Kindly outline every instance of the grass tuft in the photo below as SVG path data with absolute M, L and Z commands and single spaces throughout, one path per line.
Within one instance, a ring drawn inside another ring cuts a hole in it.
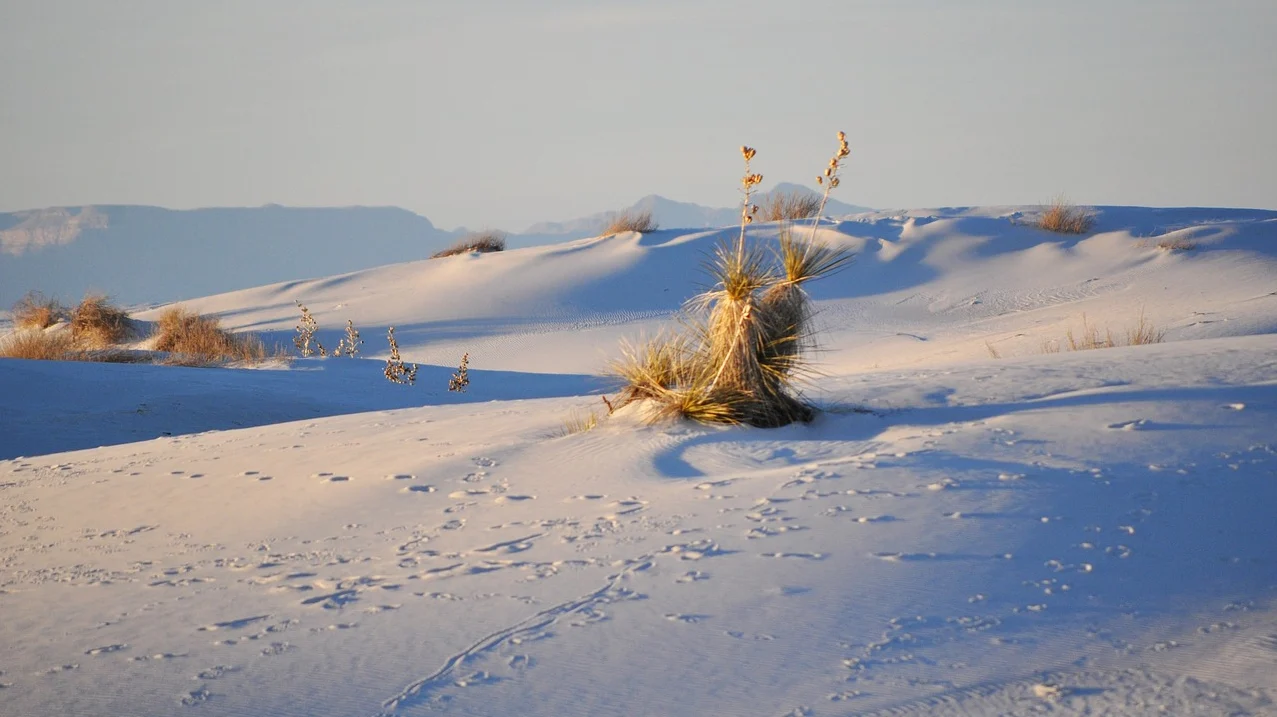
M 126 312 L 110 303 L 106 295 L 87 295 L 71 313 L 71 337 L 78 348 L 89 349 L 106 349 L 127 339 L 131 331 L 131 323 Z
M 171 354 L 164 362 L 173 365 L 202 366 L 231 362 L 258 363 L 270 357 L 261 339 L 253 334 L 234 334 L 221 328 L 219 318 L 207 317 L 186 310 L 178 305 L 165 310 L 158 319 L 154 333 L 154 350 Z
M 816 217 L 821 209 L 821 196 L 817 194 L 795 191 L 789 193 L 774 191 L 767 195 L 761 204 L 760 215 L 763 221 L 794 221 Z
M 482 253 L 487 253 L 504 251 L 506 247 L 506 235 L 499 231 L 482 231 L 468 234 L 455 244 L 432 255 L 431 259 L 439 258 L 475 252 Z
M 1052 232 L 1070 234 L 1083 234 L 1090 231 L 1094 222 L 1094 216 L 1091 211 L 1076 206 L 1067 201 L 1065 197 L 1061 196 L 1056 198 L 1048 205 L 1044 207 L 1041 215 L 1035 224 L 1038 228 Z
M 57 323 L 66 317 L 66 309 L 55 299 L 46 297 L 39 291 L 30 291 L 12 307 L 12 316 L 15 328 L 20 329 L 44 329 Z
M 625 232 L 649 233 L 658 230 L 658 225 L 654 220 L 650 211 L 625 210 L 614 215 L 601 235 L 607 236 Z
M 1135 325 L 1129 328 L 1121 335 L 1115 335 L 1112 330 L 1107 328 L 1102 332 L 1094 325 L 1089 323 L 1085 314 L 1082 315 L 1082 330 L 1076 334 L 1072 328 L 1068 329 L 1064 342 L 1047 340 L 1042 345 L 1042 353 L 1058 353 L 1064 348 L 1070 351 L 1079 351 L 1161 343 L 1165 337 L 1165 331 L 1156 328 L 1141 309 Z

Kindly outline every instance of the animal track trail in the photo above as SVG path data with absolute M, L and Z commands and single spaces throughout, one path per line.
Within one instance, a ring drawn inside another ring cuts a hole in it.
M 521 645 L 527 642 L 551 637 L 550 628 L 565 618 L 581 615 L 583 626 L 606 617 L 599 609 L 601 605 L 640 597 L 622 585 L 633 573 L 651 566 L 650 560 L 639 558 L 617 573 L 608 577 L 607 582 L 597 590 L 540 611 L 517 623 L 489 634 L 447 658 L 440 667 L 433 672 L 409 684 L 397 694 L 382 703 L 381 717 L 388 717 L 406 708 L 433 703 L 441 692 L 452 687 L 466 687 L 479 684 L 490 684 L 493 679 L 488 672 L 480 672 L 458 678 L 455 674 L 460 666 L 486 656 L 507 645 Z M 530 657 L 523 665 L 531 664 Z M 480 675 L 481 679 L 474 679 L 475 675 Z

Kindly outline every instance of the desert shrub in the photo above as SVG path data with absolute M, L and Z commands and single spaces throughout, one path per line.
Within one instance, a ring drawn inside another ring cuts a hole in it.
M 463 355 L 458 370 L 450 377 L 449 386 L 449 391 L 454 392 L 465 392 L 471 382 L 468 375 L 468 352 Z
M 318 327 L 317 322 L 306 306 L 297 301 L 296 303 L 301 313 L 299 324 L 295 328 L 294 345 L 302 357 L 308 357 L 317 351 L 321 357 L 326 356 L 326 349 L 315 337 Z
M 811 218 L 817 215 L 820 210 L 822 204 L 820 195 L 796 191 L 788 193 L 774 191 L 765 196 L 761 208 L 761 217 L 763 221 L 792 221 Z
M 333 353 L 334 356 L 347 356 L 352 358 L 356 356 L 359 351 L 358 347 L 364 343 L 360 336 L 359 332 L 353 327 L 353 320 L 349 320 L 343 337 L 342 337 Z
M 126 312 L 109 303 L 108 297 L 101 295 L 88 295 L 73 310 L 71 316 L 71 337 L 77 347 L 88 349 L 103 349 L 122 342 L 130 336 L 131 325 Z
M 158 319 L 154 334 L 154 350 L 170 353 L 166 363 L 181 365 L 206 365 L 223 362 L 237 362 L 254 363 L 266 360 L 269 355 L 261 339 L 254 334 L 234 334 L 221 328 L 219 319 L 190 312 L 177 305 L 166 310 Z
M 659 225 L 654 221 L 650 211 L 625 210 L 613 215 L 609 223 L 602 233 L 606 236 L 624 232 L 631 232 L 646 233 L 656 231 Z
M 503 232 L 495 231 L 483 231 L 469 234 L 451 246 L 434 254 L 429 258 L 439 258 L 472 252 L 487 253 L 504 251 L 506 247 L 506 236 Z
M 65 318 L 66 309 L 55 299 L 45 297 L 40 291 L 30 291 L 12 307 L 12 316 L 15 328 L 20 329 L 44 329 Z
M 0 338 L 0 357 L 33 360 L 75 360 L 81 352 L 75 348 L 71 335 L 65 331 L 56 331 L 48 332 L 36 329 L 23 329 Z
M 1035 224 L 1038 228 L 1057 233 L 1074 234 L 1083 234 L 1089 232 L 1093 225 L 1094 216 L 1091 211 L 1075 206 L 1061 196 L 1055 199 L 1048 205 L 1044 207 L 1040 216 Z
M 1165 339 L 1165 331 L 1157 329 L 1141 310 L 1135 325 L 1127 329 L 1121 334 L 1115 334 L 1111 329 L 1105 328 L 1102 333 L 1099 328 L 1089 322 L 1085 314 L 1082 315 L 1082 330 L 1076 334 L 1072 328 L 1067 330 L 1065 339 L 1061 341 L 1047 341 L 1042 344 L 1043 353 L 1057 353 L 1065 348 L 1070 351 L 1078 351 L 1160 343 Z
M 653 402 L 652 416 L 658 419 L 680 417 L 706 422 L 771 427 L 811 419 L 815 410 L 798 396 L 794 381 L 804 371 L 803 353 L 812 344 L 811 302 L 802 284 L 842 269 L 851 259 L 849 253 L 815 242 L 815 221 L 807 240 L 799 240 L 790 232 L 782 233 L 774 264 L 760 247 L 746 244 L 746 227 L 752 223 L 760 208 L 750 202 L 753 188 L 762 181 L 762 176 L 751 172 L 750 162 L 757 152 L 750 147 L 741 147 L 745 165 L 740 232 L 735 242 L 719 246 L 709 267 L 714 287 L 689 301 L 689 307 L 697 316 L 686 333 L 662 337 L 640 344 L 622 344 L 622 358 L 613 364 L 610 371 L 624 381 L 617 404 L 621 405 L 647 398 Z M 826 189 L 814 214 L 822 212 L 831 190 L 838 186 L 841 162 L 849 153 L 844 133 L 838 133 L 839 147 L 819 181 Z
M 394 383 L 409 385 L 414 385 L 418 367 L 415 363 L 408 367 L 401 359 L 397 342 L 394 336 L 394 327 L 390 326 L 388 330 L 388 339 L 390 350 L 390 355 L 383 372 L 387 379 Z

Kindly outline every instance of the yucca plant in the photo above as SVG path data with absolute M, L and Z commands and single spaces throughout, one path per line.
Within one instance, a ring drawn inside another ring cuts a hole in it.
M 811 300 L 802 287 L 808 281 L 835 273 L 851 260 L 849 253 L 815 242 L 816 226 L 831 189 L 838 185 L 838 171 L 849 152 L 843 132 L 838 134 L 839 148 L 819 181 L 826 187 L 807 240 L 798 240 L 790 230 L 783 230 L 776 256 L 778 271 L 761 248 L 747 243 L 746 231 L 759 211 L 752 201 L 753 190 L 763 179 L 750 168 L 757 151 L 745 145 L 740 149 L 745 163 L 740 231 L 735 241 L 718 247 L 707 268 L 714 282 L 712 288 L 691 300 L 689 308 L 704 321 L 691 323 L 688 331 L 680 335 L 662 336 L 642 344 L 622 344 L 622 359 L 613 364 L 612 373 L 625 381 L 618 400 L 619 406 L 644 398 L 655 402 L 654 417 L 682 417 L 709 423 L 742 424 L 769 427 L 810 420 L 814 410 L 799 397 L 794 381 L 801 372 L 803 351 L 811 347 Z

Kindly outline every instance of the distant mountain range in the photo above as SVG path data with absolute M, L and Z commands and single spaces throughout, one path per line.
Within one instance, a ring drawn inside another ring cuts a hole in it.
M 87 291 L 100 291 L 125 304 L 162 302 L 289 280 L 322 276 L 427 257 L 455 240 L 455 233 L 436 228 L 428 219 L 399 208 L 290 208 L 277 206 L 175 210 L 143 206 L 92 206 L 24 211 L 0 215 L 0 309 L 6 309 L 32 288 L 65 301 L 76 301 Z
M 0 214 L 0 310 L 7 309 L 31 289 L 72 304 L 89 291 L 101 292 L 126 305 L 156 304 L 285 281 L 307 279 L 425 258 L 456 241 L 465 229 L 448 231 L 435 227 L 428 219 L 403 209 L 391 207 L 300 208 L 276 206 L 174 210 L 148 206 L 112 205 L 38 209 Z M 649 210 L 662 228 L 727 227 L 739 221 L 739 208 L 716 209 L 651 195 L 636 202 L 630 209 Z M 508 238 L 512 247 L 551 243 L 598 235 L 612 216 L 611 211 L 564 222 L 538 224 Z M 867 209 L 830 200 L 824 214 L 837 217 Z M 772 192 L 813 191 L 797 185 L 778 185 Z
M 661 228 L 713 228 L 737 224 L 740 219 L 740 207 L 714 208 L 692 203 L 674 201 L 658 195 L 648 195 L 622 211 L 649 211 Z M 532 225 L 515 237 L 522 244 L 534 244 L 595 236 L 605 228 L 617 212 L 609 211 L 560 222 L 545 222 Z M 831 198 L 825 207 L 824 215 L 839 217 L 873 210 L 867 207 L 844 203 Z M 816 195 L 815 191 L 805 186 L 789 183 L 782 183 L 765 193 L 759 195 L 759 204 L 774 193 L 792 193 Z

